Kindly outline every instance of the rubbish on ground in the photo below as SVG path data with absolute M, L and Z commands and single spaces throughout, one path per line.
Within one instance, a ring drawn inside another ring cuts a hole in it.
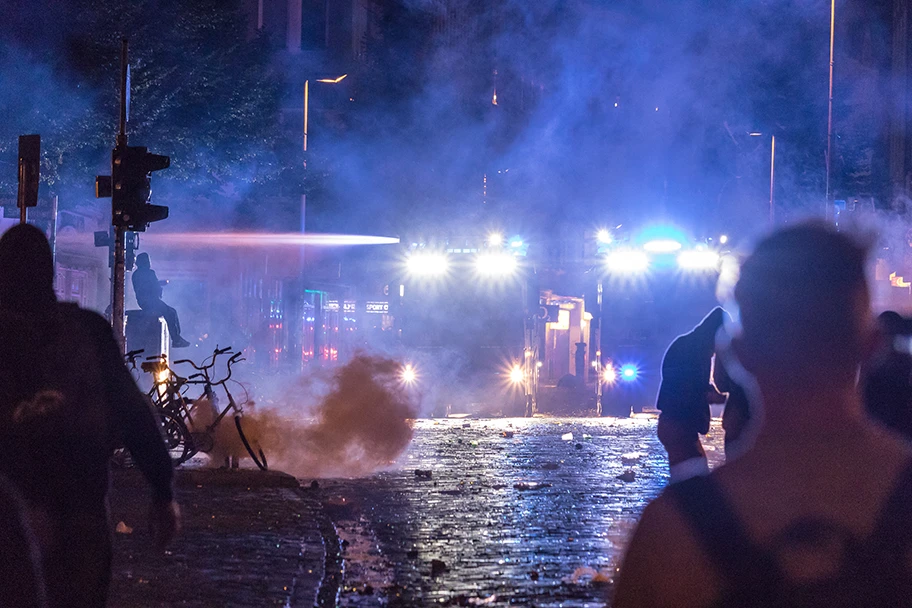
M 552 483 L 540 482 L 521 482 L 513 485 L 514 489 L 521 491 L 526 491 L 542 489 L 543 488 L 552 487 Z
M 505 438 L 513 438 L 514 436 L 514 431 L 503 431 L 501 435 Z
M 616 478 L 625 482 L 633 482 L 637 476 L 633 470 L 628 470 L 621 474 L 616 477 Z
M 431 564 L 431 576 L 436 577 L 448 571 L 447 565 L 444 561 L 437 559 L 432 559 Z
M 642 454 L 635 452 L 630 453 L 626 453 L 621 455 L 621 459 L 624 464 L 634 464 L 638 462 Z
M 577 443 L 576 445 L 575 443 L 575 449 L 580 450 L 584 447 L 582 445 L 581 443 Z
M 561 437 L 562 440 L 567 441 L 572 441 L 573 439 L 573 433 L 571 432 L 569 433 L 563 434 Z
M 592 584 L 603 584 L 611 582 L 611 578 L 607 571 L 603 570 L 598 571 L 590 567 L 578 567 L 573 573 L 570 578 L 572 583 L 588 582 Z
M 428 479 L 432 478 L 432 471 L 428 470 L 416 469 L 414 473 L 417 478 L 424 478 Z
M 126 534 L 130 534 L 133 532 L 133 528 L 126 525 L 122 520 L 115 527 L 115 533 Z

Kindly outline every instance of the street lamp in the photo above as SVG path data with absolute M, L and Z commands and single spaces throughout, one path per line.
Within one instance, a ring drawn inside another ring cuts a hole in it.
M 304 85 L 304 92 L 303 135 L 303 149 L 306 153 L 308 149 L 308 137 L 309 115 L 309 79 L 306 79 Z M 317 79 L 316 82 L 328 84 L 338 84 L 347 77 L 347 73 L 335 78 L 329 78 Z
M 834 52 L 835 16 L 835 0 L 831 0 L 830 21 L 829 58 L 829 77 L 828 100 L 827 144 L 826 157 L 826 190 L 825 211 L 824 218 L 828 219 L 830 204 L 830 183 L 831 169 L 832 147 L 832 128 L 833 86 Z

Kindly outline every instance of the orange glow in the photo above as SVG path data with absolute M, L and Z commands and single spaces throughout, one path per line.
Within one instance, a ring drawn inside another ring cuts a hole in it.
M 324 83 L 333 84 L 337 84 L 343 80 L 347 77 L 347 73 L 333 79 L 328 78 L 324 79 L 317 79 L 317 82 Z
M 497 93 L 495 88 L 492 99 L 492 105 L 498 105 L 497 98 Z
M 903 288 L 907 287 L 912 286 L 912 282 L 905 281 L 903 276 L 897 276 L 897 272 L 894 272 L 889 275 L 890 285 L 893 287 L 899 287 Z

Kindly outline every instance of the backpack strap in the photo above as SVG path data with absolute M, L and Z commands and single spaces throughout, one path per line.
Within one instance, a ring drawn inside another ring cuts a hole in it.
M 720 577 L 723 596 L 744 598 L 752 605 L 771 605 L 777 591 L 784 580 L 774 557 L 752 542 L 717 482 L 710 476 L 700 476 L 667 487 L 665 493 L 670 496 L 691 526 L 691 530 Z

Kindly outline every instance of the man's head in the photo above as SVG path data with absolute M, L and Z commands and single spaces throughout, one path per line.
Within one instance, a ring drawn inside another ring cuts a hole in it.
M 52 253 L 47 239 L 42 231 L 30 225 L 20 224 L 9 229 L 0 239 L 0 308 L 22 312 L 34 312 L 42 310 L 53 304 L 57 300 L 53 290 L 54 273 Z
M 743 265 L 734 295 L 740 311 L 741 333 L 734 345 L 740 360 L 761 382 L 799 383 L 851 383 L 859 363 L 867 354 L 873 342 L 873 328 L 865 270 L 867 248 L 823 223 L 808 223 L 779 231 L 761 242 Z
M 146 253 L 141 253 L 137 255 L 135 262 L 137 268 L 144 269 L 149 269 L 151 266 L 149 255 Z

